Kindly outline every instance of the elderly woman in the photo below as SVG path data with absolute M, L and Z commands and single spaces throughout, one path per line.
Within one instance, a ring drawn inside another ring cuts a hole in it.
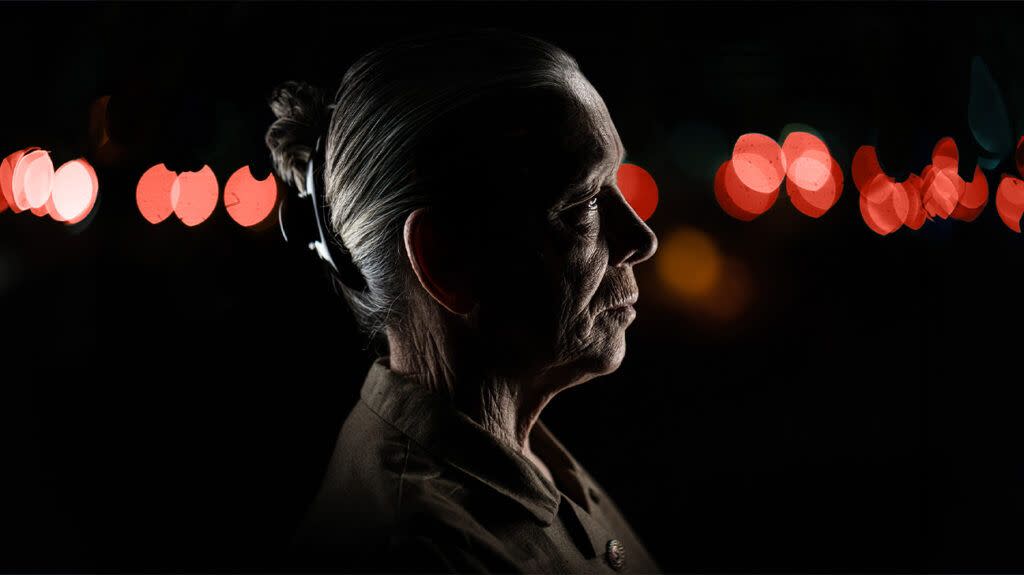
M 332 103 L 309 85 L 289 82 L 276 90 L 271 103 L 278 118 L 266 135 L 279 176 L 301 189 L 316 140 L 324 141 L 323 189 L 334 234 L 361 278 L 339 287 L 366 333 L 388 349 L 370 368 L 357 403 L 343 425 L 324 483 L 295 541 L 303 559 L 319 566 L 366 571 L 382 570 L 524 572 L 653 572 L 659 569 L 612 499 L 538 419 L 544 407 L 561 391 L 617 369 L 625 354 L 625 331 L 634 318 L 638 291 L 632 268 L 656 252 L 657 239 L 615 187 L 624 148 L 603 101 L 567 53 L 541 40 L 508 32 L 487 30 L 398 41 L 365 55 L 347 71 Z

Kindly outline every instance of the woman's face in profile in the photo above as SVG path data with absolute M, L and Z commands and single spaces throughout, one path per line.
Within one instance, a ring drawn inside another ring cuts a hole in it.
M 557 375 L 558 380 L 576 383 L 616 370 L 625 355 L 625 331 L 636 315 L 633 306 L 639 294 L 632 266 L 650 257 L 658 247 L 656 237 L 626 202 L 615 182 L 624 154 L 623 144 L 603 102 L 590 83 L 580 76 L 572 84 L 571 93 L 539 105 L 511 153 L 503 155 L 511 161 L 510 181 L 518 182 L 506 205 L 525 206 L 530 215 L 523 221 L 518 210 L 509 208 L 502 219 L 511 227 L 496 226 L 487 233 L 508 235 L 503 245 L 487 301 L 481 301 L 482 325 L 502 362 L 532 371 Z

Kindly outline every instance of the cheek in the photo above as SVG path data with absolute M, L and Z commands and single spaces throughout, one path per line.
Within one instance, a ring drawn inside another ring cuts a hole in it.
M 553 277 L 556 278 L 558 297 L 560 304 L 558 318 L 562 339 L 578 340 L 578 344 L 587 339 L 593 329 L 595 308 L 594 296 L 602 282 L 607 266 L 607 250 L 600 238 L 591 236 L 576 236 L 562 246 L 560 261 L 552 269 Z

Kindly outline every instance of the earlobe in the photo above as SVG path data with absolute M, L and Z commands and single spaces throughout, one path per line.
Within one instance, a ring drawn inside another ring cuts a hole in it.
M 424 290 L 436 301 L 454 314 L 464 315 L 470 312 L 474 304 L 473 298 L 465 269 L 460 264 L 460 259 L 452 239 L 444 233 L 435 214 L 428 208 L 419 208 L 409 214 L 405 222 L 404 231 L 404 245 L 412 268 Z

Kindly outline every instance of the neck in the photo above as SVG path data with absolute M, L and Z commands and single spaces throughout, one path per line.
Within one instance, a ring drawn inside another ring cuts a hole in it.
M 398 338 L 389 330 L 389 368 L 396 373 L 425 385 L 433 391 L 447 395 L 456 407 L 513 450 L 532 459 L 529 440 L 533 427 L 554 393 L 540 390 L 556 389 L 540 377 L 523 377 L 511 378 L 496 376 L 472 361 L 466 361 L 465 357 L 479 357 L 474 353 L 457 354 L 449 337 L 444 336 L 445 330 L 436 330 L 413 337 Z

